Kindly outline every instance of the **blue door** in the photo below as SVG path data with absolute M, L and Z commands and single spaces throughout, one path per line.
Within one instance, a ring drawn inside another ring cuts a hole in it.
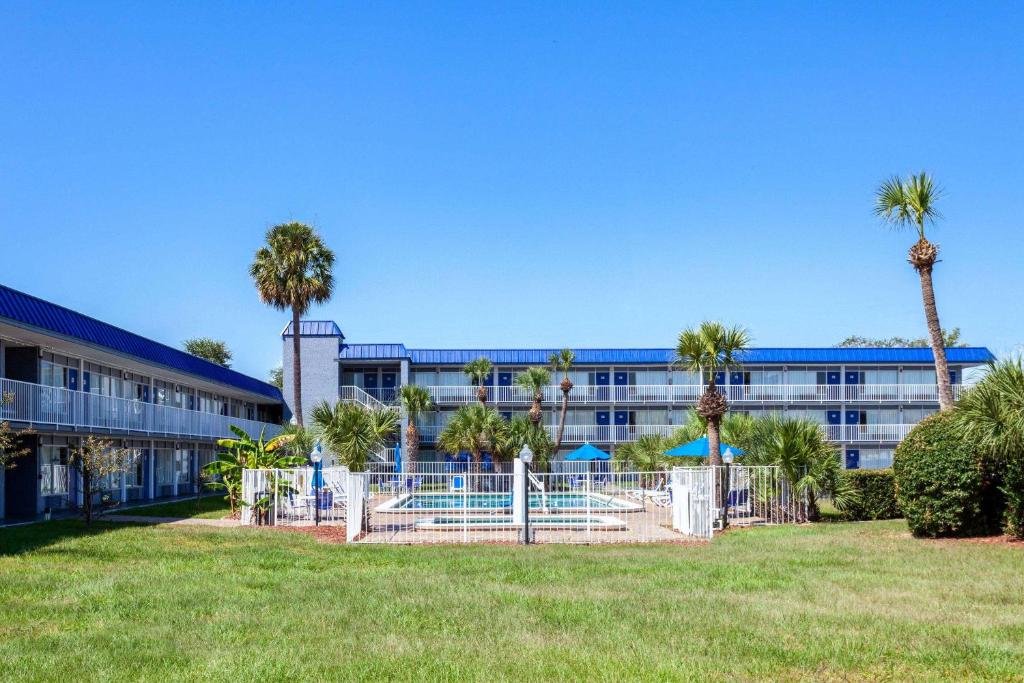
M 191 410 L 195 410 L 195 396 L 190 394 L 188 397 L 188 409 Z
M 86 393 L 90 393 L 90 372 L 82 372 L 82 391 Z
M 511 386 L 513 373 L 509 372 L 498 372 L 498 386 Z
M 396 393 L 396 384 L 397 380 L 396 373 L 390 372 L 383 373 L 381 378 L 382 386 L 382 400 L 386 401 L 390 401 L 394 400 Z
M 630 400 L 628 387 L 628 372 L 616 371 L 614 374 L 613 379 L 615 387 L 615 401 L 626 401 Z
M 859 450 L 855 449 L 847 449 L 845 457 L 846 463 L 846 469 L 859 469 Z
M 829 385 L 840 385 L 840 373 L 837 371 L 828 371 L 826 375 L 826 383 Z
M 487 375 L 484 379 L 483 385 L 487 387 L 493 386 L 494 382 L 494 375 L 493 371 Z
M 78 370 L 75 368 L 68 368 L 68 386 L 67 388 L 73 391 L 78 391 Z
M 827 412 L 827 420 L 829 425 L 841 425 L 841 412 L 838 410 L 831 410 Z
M 610 441 L 610 411 L 595 411 L 595 417 L 596 429 L 595 440 L 600 441 Z
M 596 391 L 597 395 L 596 398 L 600 401 L 606 401 L 610 398 L 608 386 L 610 378 L 608 372 L 595 372 L 595 384 L 598 387 Z
M 715 373 L 715 384 L 720 387 L 726 385 L 726 375 L 725 371 L 719 371 Z
M 950 383 L 952 384 L 956 384 L 957 382 L 957 373 L 954 369 L 949 371 Z
M 142 386 L 142 400 L 147 403 L 149 402 L 150 390 L 149 392 L 150 387 L 147 385 Z
M 856 385 L 861 384 L 861 373 L 858 371 L 847 371 L 845 377 L 845 383 L 848 385 Z
M 861 420 L 862 412 L 854 410 L 846 410 L 846 425 L 861 425 Z
M 629 411 L 615 411 L 614 414 L 615 436 L 616 441 L 625 441 L 629 439 Z

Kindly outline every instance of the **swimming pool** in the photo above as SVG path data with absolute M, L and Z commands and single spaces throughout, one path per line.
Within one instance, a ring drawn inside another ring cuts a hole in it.
M 545 515 L 531 518 L 529 526 L 533 529 L 608 530 L 627 530 L 627 524 L 622 520 L 612 516 L 596 515 Z M 514 529 L 519 527 L 511 522 L 510 516 L 500 515 L 483 517 L 463 516 L 441 516 L 424 518 L 416 521 L 415 526 L 417 530 L 488 530 L 498 528 Z
M 512 498 L 510 493 L 418 493 L 404 494 L 387 501 L 375 509 L 378 512 L 405 512 L 428 510 L 439 512 L 490 511 L 512 509 Z M 554 493 L 550 494 L 530 493 L 530 509 L 541 511 L 566 511 L 613 510 L 619 512 L 633 512 L 643 510 L 642 506 L 634 502 L 606 495 L 579 493 Z

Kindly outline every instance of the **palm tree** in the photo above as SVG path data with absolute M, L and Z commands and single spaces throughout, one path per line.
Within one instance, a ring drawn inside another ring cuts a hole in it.
M 990 364 L 984 377 L 962 397 L 955 410 L 956 422 L 965 441 L 973 444 L 1002 474 L 1002 489 L 1006 499 L 1005 525 L 1008 534 L 1024 538 L 1024 360 L 1020 357 L 1001 360 Z
M 918 175 L 912 175 L 905 180 L 894 177 L 882 183 L 876 193 L 875 214 L 897 229 L 915 229 L 919 239 L 909 250 L 908 261 L 919 274 L 924 309 L 935 366 L 941 411 L 951 410 L 954 406 L 943 335 L 936 306 L 932 280 L 932 270 L 938 259 L 939 246 L 928 241 L 925 234 L 925 225 L 941 216 L 934 205 L 941 195 L 932 177 L 923 172 Z
M 738 354 L 749 346 L 750 334 L 742 327 L 727 327 L 718 322 L 704 321 L 697 329 L 688 329 L 680 333 L 676 349 L 676 362 L 690 371 L 698 374 L 702 382 L 706 376 L 705 390 L 696 404 L 696 413 L 706 421 L 709 447 L 709 465 L 718 466 L 722 464 L 720 449 L 721 437 L 720 430 L 722 419 L 728 409 L 728 402 L 724 395 L 717 390 L 715 375 L 721 369 L 739 366 Z
M 469 405 L 459 408 L 439 435 L 436 443 L 442 451 L 454 455 L 467 450 L 471 455 L 474 463 L 478 465 L 482 462 L 482 453 L 492 449 L 495 438 L 500 435 L 506 425 L 497 412 L 483 405 Z
M 550 373 L 543 367 L 529 367 L 516 378 L 517 384 L 525 390 L 532 392 L 533 402 L 529 414 L 529 420 L 534 426 L 539 426 L 542 418 L 542 405 L 544 389 L 551 381 Z
M 490 360 L 485 357 L 481 357 L 464 364 L 463 371 L 478 388 L 477 394 L 479 400 L 482 405 L 486 405 L 488 394 L 485 384 L 487 379 L 491 374 L 493 365 Z
M 431 409 L 432 403 L 429 393 L 424 387 L 407 383 L 400 388 L 400 398 L 407 415 L 408 421 L 405 437 L 406 445 L 405 462 L 407 471 L 415 474 L 420 442 L 420 438 L 416 422 L 419 415 Z
M 671 444 L 669 439 L 660 435 L 648 434 L 641 437 L 635 441 L 624 444 L 616 448 L 614 455 L 615 460 L 624 463 L 640 472 L 651 473 L 660 471 L 668 458 L 664 453 L 675 444 Z M 644 486 L 650 486 L 655 482 L 647 481 L 645 476 Z
M 388 407 L 369 409 L 358 404 L 338 402 L 332 407 L 324 400 L 313 407 L 311 415 L 314 426 L 319 430 L 326 445 L 351 471 L 363 471 L 370 456 L 380 451 L 398 430 L 399 416 L 395 409 Z
M 536 429 L 535 425 L 527 418 L 520 415 L 507 422 L 503 421 L 502 429 L 496 431 L 492 436 L 491 453 L 495 463 L 496 471 L 502 471 L 501 463 L 512 460 L 518 456 L 524 445 L 530 443 L 532 434 Z
M 796 493 L 804 496 L 807 502 L 807 516 L 809 521 L 817 521 L 820 515 L 817 501 L 824 495 L 829 495 L 835 507 L 841 511 L 849 505 L 857 494 L 850 484 L 840 463 L 838 451 L 834 444 L 828 441 L 820 425 L 816 421 L 805 419 L 790 419 L 771 414 L 756 421 L 753 446 L 744 459 L 744 465 L 777 465 L 782 475 L 791 485 Z
M 564 374 L 560 387 L 563 396 L 559 422 L 553 452 L 556 457 L 561 447 L 568 408 L 569 397 L 573 384 L 569 377 L 569 372 L 575 360 L 575 354 L 572 349 L 566 348 L 557 352 L 553 352 L 548 359 L 553 372 L 560 372 Z
M 261 300 L 279 310 L 292 309 L 294 411 L 297 424 L 303 425 L 301 373 L 300 320 L 312 305 L 326 302 L 332 294 L 334 284 L 332 271 L 335 255 L 312 228 L 302 223 L 290 222 L 271 227 L 266 234 L 266 245 L 257 250 L 250 272 Z

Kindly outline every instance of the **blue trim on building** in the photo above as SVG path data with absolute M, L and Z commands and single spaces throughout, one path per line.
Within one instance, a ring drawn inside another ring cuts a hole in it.
M 345 338 L 339 326 L 334 321 L 322 321 L 300 320 L 300 334 L 304 337 L 336 337 Z M 293 336 L 293 326 L 290 321 L 281 333 L 282 338 Z
M 275 386 L 101 321 L 0 284 L 0 319 L 20 327 L 37 330 L 73 341 L 91 345 L 157 365 L 266 397 L 276 402 L 283 401 L 281 391 Z M 87 377 L 83 375 L 83 388 L 88 383 Z
M 484 356 L 499 365 L 547 365 L 549 356 L 558 349 L 408 349 L 402 344 L 345 344 L 338 357 L 342 360 L 397 360 L 408 359 L 415 365 L 459 365 Z M 930 348 L 827 348 L 754 348 L 738 355 L 743 364 L 899 364 L 934 363 Z M 617 365 L 638 364 L 665 365 L 674 361 L 674 349 L 574 349 L 578 365 L 606 364 Z M 947 361 L 956 364 L 972 364 L 985 363 L 995 358 L 985 347 L 947 348 Z

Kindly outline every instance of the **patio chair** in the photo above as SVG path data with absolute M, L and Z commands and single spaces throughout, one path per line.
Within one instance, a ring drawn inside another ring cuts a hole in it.
M 749 489 L 744 488 L 742 489 L 734 489 L 729 492 L 727 499 L 727 509 L 731 508 L 735 512 L 750 512 L 751 508 L 749 497 Z
M 669 486 L 664 492 L 653 495 L 649 497 L 649 500 L 656 505 L 660 507 L 672 507 L 672 490 Z
M 309 500 L 301 499 L 297 493 L 289 491 L 283 502 L 282 514 L 287 521 L 298 521 L 308 519 L 310 515 Z

